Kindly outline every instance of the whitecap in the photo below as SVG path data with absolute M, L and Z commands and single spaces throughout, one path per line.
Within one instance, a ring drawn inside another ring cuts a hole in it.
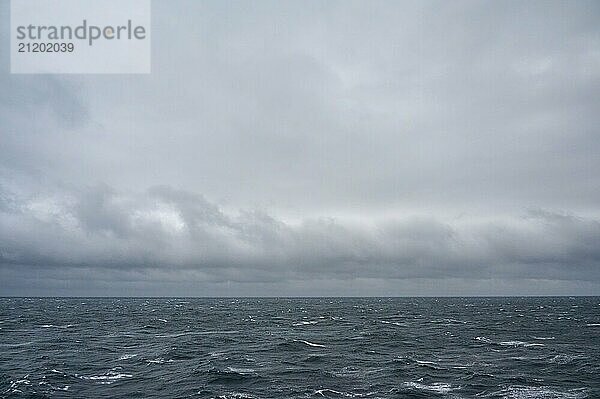
M 164 358 L 160 357 L 155 359 L 150 360 L 146 361 L 150 364 L 158 364 L 171 363 L 175 361 L 173 359 L 165 360 Z
M 531 343 L 520 341 L 502 341 L 504 342 L 499 342 L 499 345 L 504 346 L 512 346 L 519 347 L 517 346 L 530 347 L 534 347 L 545 346 L 544 344 L 538 343 Z
M 338 391 L 331 389 L 326 388 L 324 389 L 320 389 L 315 391 L 315 395 L 319 395 L 324 396 L 326 395 L 323 393 L 328 392 L 333 393 L 338 395 L 347 396 L 346 393 Z
M 539 398 L 550 399 L 576 399 L 589 397 L 588 396 L 585 389 L 574 389 L 561 391 L 551 387 L 544 386 L 540 387 L 526 386 L 511 386 L 485 395 L 482 397 L 499 397 L 509 399 L 535 399 Z
M 555 356 L 550 359 L 549 360 L 550 363 L 561 364 L 561 365 L 568 364 L 575 360 L 584 359 L 586 357 L 579 355 L 564 354 L 560 354 Z
M 126 360 L 131 358 L 136 357 L 139 355 L 137 354 L 125 354 L 121 356 L 117 359 L 120 360 Z
M 431 361 L 427 361 L 415 360 L 416 363 L 423 365 L 436 365 L 436 363 Z
M 293 340 L 296 342 L 300 342 L 312 347 L 325 347 L 325 345 L 314 343 L 308 342 L 310 341 L 302 340 Z
M 433 323 L 444 324 L 464 324 L 468 323 L 465 321 L 449 318 L 445 318 L 443 319 L 432 320 L 429 322 Z
M 507 341 L 495 342 L 485 337 L 481 336 L 475 338 L 475 340 L 490 344 L 494 344 L 502 346 L 523 347 L 541 347 L 546 345 L 539 343 L 530 343 L 522 341 Z
M 363 394 L 338 391 L 333 389 L 327 388 L 321 388 L 323 389 L 316 390 L 313 395 L 319 395 L 325 397 L 326 397 L 326 393 L 332 394 L 345 397 L 367 397 L 372 395 L 376 393 L 377 392 L 370 392 Z
M 19 343 L 12 344 L 8 344 L 0 343 L 0 347 L 14 347 L 27 346 L 35 344 L 38 341 L 28 341 Z
M 240 374 L 250 374 L 255 373 L 255 370 L 250 368 L 241 368 L 231 367 L 227 367 L 227 370 L 230 372 Z
M 298 326 L 309 325 L 316 324 L 319 322 L 317 321 L 303 321 L 295 323 L 294 322 L 293 326 Z
M 437 393 L 446 394 L 458 388 L 451 385 L 452 384 L 438 382 L 430 384 L 425 384 L 418 382 L 405 382 L 403 386 L 409 387 L 415 389 Z
M 72 324 L 62 325 L 62 326 L 50 324 L 44 324 L 39 327 L 44 328 L 70 328 L 74 326 Z
M 232 392 L 233 393 L 229 393 L 222 395 L 218 396 L 219 399 L 250 399 L 255 398 L 255 397 L 249 394 L 244 393 Z M 198 394 L 203 394 L 204 392 L 199 390 Z
M 442 366 L 435 362 L 431 361 L 424 361 L 415 359 L 411 359 L 420 366 L 436 370 L 445 370 L 446 368 Z
M 124 374 L 119 373 L 119 374 L 104 375 L 96 376 L 90 376 L 85 379 L 94 380 L 114 380 L 133 377 L 133 375 L 129 374 Z
M 398 326 L 402 326 L 404 325 L 398 322 L 393 322 L 382 320 L 380 320 L 381 323 L 386 324 L 390 324 Z
M 126 378 L 130 378 L 134 376 L 132 374 L 120 373 L 114 372 L 112 371 L 102 375 L 82 376 L 77 375 L 75 376 L 81 379 L 93 381 L 102 384 L 111 384 L 121 379 Z

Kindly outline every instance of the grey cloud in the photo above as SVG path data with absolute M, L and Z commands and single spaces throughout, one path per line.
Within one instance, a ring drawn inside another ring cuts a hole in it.
M 240 208 L 248 207 L 327 214 L 331 211 L 369 213 L 375 210 L 397 209 L 447 215 L 451 212 L 516 212 L 528 206 L 587 213 L 600 199 L 600 192 L 590 171 L 598 169 L 597 106 L 600 100 L 598 5 L 594 2 L 543 2 L 493 4 L 429 2 L 410 3 L 384 2 L 273 2 L 232 7 L 215 2 L 178 1 L 154 4 L 153 74 L 149 76 L 104 76 L 60 77 L 60 83 L 79 90 L 56 90 L 55 103 L 67 103 L 65 115 L 78 115 L 77 100 L 89 107 L 86 127 L 71 130 L 43 121 L 47 133 L 39 138 L 17 122 L 19 137 L 35 148 L 8 146 L 6 153 L 16 154 L 14 169 L 44 165 L 44 176 L 81 185 L 104 180 L 120 190 L 142 190 L 151 185 L 169 184 L 207 195 Z M 10 87 L 11 98 L 32 95 L 33 87 Z M 51 144 L 59 138 L 63 146 Z
M 296 224 L 286 223 L 259 211 L 243 211 L 229 215 L 201 196 L 163 186 L 136 195 L 120 193 L 103 186 L 64 195 L 69 201 L 41 197 L 20 199 L 18 210 L 4 209 L 0 215 L 2 268 L 6 270 L 19 266 L 76 275 L 103 273 L 145 281 L 200 282 L 281 283 L 314 279 L 483 279 L 538 279 L 600 282 L 600 221 L 537 210 L 516 218 L 483 222 L 450 223 L 428 218 L 375 222 L 367 226 L 330 219 L 305 220 Z

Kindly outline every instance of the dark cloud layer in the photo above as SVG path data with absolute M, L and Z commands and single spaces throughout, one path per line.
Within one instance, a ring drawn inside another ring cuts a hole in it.
M 336 280 L 343 289 L 344 282 L 366 280 L 466 279 L 517 280 L 521 279 L 600 283 L 600 221 L 535 210 L 515 219 L 472 222 L 446 222 L 430 218 L 374 221 L 368 224 L 353 224 L 331 219 L 309 219 L 290 224 L 259 211 L 225 212 L 202 196 L 164 186 L 156 187 L 136 196 L 119 193 L 104 185 L 60 195 L 19 198 L 4 191 L 0 216 L 0 266 L 5 277 L 4 290 L 19 270 L 61 280 L 138 280 L 151 285 L 162 281 L 174 283 L 250 283 L 255 285 L 285 283 L 289 281 Z
M 10 75 L 8 48 L 0 46 L 0 240 L 0 295 L 409 295 L 600 294 L 600 188 L 596 171 L 600 169 L 600 31 L 598 2 L 503 2 L 287 1 L 243 3 L 180 0 L 153 3 L 153 72 L 149 75 Z M 0 40 L 6 44 L 9 26 L 8 2 L 0 3 Z

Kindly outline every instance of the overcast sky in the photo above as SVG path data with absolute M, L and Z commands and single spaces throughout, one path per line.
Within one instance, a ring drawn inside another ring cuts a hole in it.
M 8 47 L 9 2 L 0 2 L 0 295 L 522 295 L 600 295 L 600 8 L 598 1 L 407 2 L 384 1 L 154 1 L 152 12 L 152 73 L 148 75 L 10 75 Z

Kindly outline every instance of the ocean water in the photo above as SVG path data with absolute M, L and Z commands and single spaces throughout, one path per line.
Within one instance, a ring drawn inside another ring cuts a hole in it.
M 600 297 L 550 298 L 434 298 L 182 299 L 0 298 L 0 397 L 17 398 L 354 398 L 600 398 Z

